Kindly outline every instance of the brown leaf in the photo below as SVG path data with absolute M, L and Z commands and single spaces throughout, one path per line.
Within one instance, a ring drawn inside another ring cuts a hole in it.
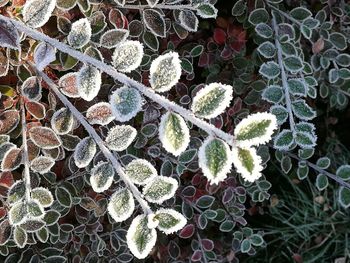
M 324 46 L 324 42 L 323 38 L 320 38 L 313 44 L 312 49 L 313 53 L 316 54 L 317 54 L 323 50 Z
M 45 116 L 45 108 L 41 103 L 33 101 L 29 101 L 25 103 L 25 106 L 28 112 L 35 118 L 39 120 L 43 119 Z
M 60 146 L 61 142 L 59 138 L 56 134 L 51 128 L 43 127 L 32 127 L 29 131 L 29 136 L 30 138 L 33 142 L 35 144 L 39 147 L 45 149 L 52 149 Z
M 20 118 L 19 113 L 17 110 L 9 110 L 0 114 L 0 121 L 1 125 L 0 126 L 0 134 L 7 134 L 14 130 L 17 126 L 19 122 Z
M 92 124 L 106 125 L 111 122 L 114 118 L 112 114 L 111 104 L 105 102 L 101 102 L 94 105 L 90 107 L 87 111 L 86 116 L 88 121 Z
M 1 169 L 4 171 L 10 171 L 14 170 L 20 166 L 22 162 L 22 153 L 21 149 L 17 148 L 11 148 L 5 155 L 2 161 L 1 165 Z

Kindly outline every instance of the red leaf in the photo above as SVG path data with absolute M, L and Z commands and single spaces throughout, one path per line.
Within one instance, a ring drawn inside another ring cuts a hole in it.
M 190 225 L 185 226 L 181 231 L 179 234 L 180 237 L 185 239 L 189 238 L 194 234 L 195 228 L 193 224 L 188 224 Z
M 0 185 L 8 187 L 8 188 L 12 186 L 14 182 L 13 176 L 11 172 L 1 172 L 0 175 Z
M 44 118 L 45 116 L 45 108 L 41 103 L 33 101 L 29 101 L 25 103 L 25 106 L 29 113 L 35 118 L 39 120 Z
M 17 126 L 19 122 L 20 116 L 19 117 L 19 112 L 15 110 L 10 110 L 3 112 L 0 116 L 0 124 L 1 122 L 0 129 L 0 134 L 5 134 L 9 133 L 14 130 Z
M 19 167 L 22 162 L 22 154 L 21 149 L 17 148 L 11 148 L 5 155 L 2 161 L 1 167 L 3 171 L 10 171 L 14 170 Z
M 212 240 L 208 239 L 202 239 L 201 241 L 203 249 L 207 250 L 205 251 L 210 251 L 214 249 L 214 244 Z
M 191 260 L 196 262 L 201 260 L 202 256 L 202 252 L 200 250 L 196 250 L 192 255 Z
M 59 138 L 52 129 L 45 127 L 41 127 L 37 126 L 39 127 L 32 127 L 29 131 L 29 136 L 33 143 L 40 147 L 44 149 L 52 149 L 60 146 L 61 142 Z
M 222 29 L 221 28 L 217 28 L 214 30 L 214 34 L 213 36 L 214 40 L 217 44 L 221 45 L 225 43 L 227 38 L 226 32 Z

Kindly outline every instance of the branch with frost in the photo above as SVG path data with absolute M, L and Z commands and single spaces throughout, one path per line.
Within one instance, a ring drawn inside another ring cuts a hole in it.
M 22 155 L 24 166 L 24 172 L 25 192 L 25 196 L 27 203 L 30 199 L 31 186 L 30 177 L 30 167 L 28 151 L 27 140 L 27 132 L 26 119 L 25 108 L 23 98 L 21 101 L 21 105 L 22 133 Z
M 187 120 L 208 133 L 210 135 L 220 138 L 225 141 L 230 145 L 234 145 L 234 137 L 231 135 L 226 133 L 205 121 L 195 116 L 193 112 L 182 107 L 160 95 L 155 93 L 153 90 L 121 73 L 117 71 L 111 66 L 103 62 L 82 53 L 59 41 L 28 27 L 21 22 L 4 16 L 0 15 L 1 18 L 11 23 L 20 31 L 33 38 L 34 39 L 45 42 L 55 47 L 59 50 L 77 59 L 82 62 L 93 65 L 93 66 L 109 75 L 123 84 L 136 88 L 147 97 L 160 105 L 166 109 L 177 113 Z
M 110 161 L 120 177 L 131 191 L 139 203 L 146 214 L 153 213 L 148 204 L 142 197 L 142 195 L 137 188 L 129 179 L 125 173 L 123 168 L 119 162 L 116 158 L 106 146 L 104 142 L 94 129 L 85 119 L 85 118 L 75 107 L 59 90 L 56 84 L 44 73 L 38 70 L 37 69 L 37 74 L 42 77 L 45 82 L 47 83 L 50 88 L 61 101 L 71 112 L 77 119 L 82 125 L 94 140 L 106 158 Z M 31 64 L 31 66 L 35 68 L 35 66 Z

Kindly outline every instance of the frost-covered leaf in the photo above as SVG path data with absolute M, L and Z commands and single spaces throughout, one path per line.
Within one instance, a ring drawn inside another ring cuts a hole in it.
M 36 101 L 40 100 L 41 96 L 42 89 L 40 80 L 35 76 L 33 76 L 26 79 L 21 86 L 21 92 L 27 99 L 32 101 Z
M 72 72 L 66 74 L 59 79 L 59 83 L 58 84 L 62 93 L 68 97 L 73 98 L 78 98 L 79 96 L 77 80 L 78 73 L 76 72 Z
M 0 118 L 1 122 L 0 129 L 0 134 L 8 134 L 14 130 L 17 126 L 20 120 L 20 116 L 18 111 L 16 110 L 7 110 L 7 111 L 0 113 Z
M 308 149 L 312 148 L 316 146 L 316 141 L 317 137 L 312 134 L 308 132 L 300 131 L 302 132 L 297 132 L 295 137 L 295 141 L 300 147 L 304 149 Z
M 72 203 L 72 197 L 68 190 L 64 187 L 57 187 L 55 191 L 55 195 L 57 200 L 62 206 L 66 207 L 70 207 Z M 56 215 L 50 215 L 53 216 L 56 218 Z
M 257 145 L 265 143 L 269 141 L 274 131 L 277 127 L 277 120 L 274 114 L 269 113 L 265 112 L 261 113 L 258 112 L 249 116 L 241 121 L 236 127 L 234 132 L 236 140 L 238 146 L 243 147 L 243 148 Z
M 36 67 L 38 70 L 42 70 L 48 65 L 52 62 L 56 60 L 56 49 L 52 46 L 49 44 L 45 42 L 41 42 L 43 43 L 38 44 L 35 49 L 34 52 L 34 60 Z
M 80 138 L 78 136 L 69 134 L 65 134 L 67 135 L 61 135 L 60 137 L 62 141 L 62 144 L 63 148 L 69 151 L 74 151 L 75 149 L 75 148 L 80 141 Z
M 23 17 L 23 21 L 29 26 L 33 28 L 37 28 L 42 26 L 48 21 L 51 16 L 54 9 L 55 8 L 56 0 L 28 0 L 30 1 L 26 1 L 23 7 L 22 11 Z
M 197 116 L 208 119 L 213 118 L 219 115 L 224 112 L 227 107 L 229 106 L 232 99 L 233 90 L 232 86 L 226 85 L 219 83 L 213 83 L 206 86 L 198 92 L 193 99 L 193 103 L 192 104 L 191 109 Z
M 232 162 L 232 158 L 230 156 L 231 152 L 229 146 L 225 142 L 218 138 L 208 137 L 203 143 L 198 152 L 198 163 L 205 177 L 209 180 L 211 184 L 217 184 L 225 179 L 227 175 L 231 169 Z
M 18 202 L 14 204 L 9 211 L 8 214 L 9 221 L 11 225 L 18 225 L 22 223 L 26 220 L 27 211 L 27 207 L 25 203 L 21 202 Z
M 108 148 L 114 151 L 122 151 L 127 149 L 135 138 L 136 138 L 137 133 L 136 129 L 131 126 L 127 125 L 117 125 L 110 129 L 106 138 L 105 141 Z
M 88 19 L 86 18 L 82 18 L 72 24 L 71 29 L 67 38 L 69 45 L 75 48 L 81 48 L 87 44 L 90 40 L 92 33 L 91 25 Z
M 45 106 L 41 103 L 34 101 L 28 101 L 26 102 L 25 103 L 25 107 L 26 109 L 35 119 L 40 120 L 45 118 L 46 112 Z
M 299 118 L 303 120 L 310 120 L 316 117 L 316 113 L 311 107 L 306 104 L 305 100 L 300 99 L 298 100 L 294 100 L 292 103 L 292 108 L 295 115 Z
M 134 70 L 139 67 L 142 61 L 143 55 L 143 45 L 138 41 L 134 41 L 128 40 L 124 42 L 119 44 L 115 50 L 112 57 L 112 63 L 115 68 L 119 71 L 123 72 L 128 73 Z
M 39 203 L 40 202 L 34 199 L 30 199 L 26 204 L 27 214 L 28 218 L 33 219 L 31 218 L 39 219 L 44 217 L 44 210 L 43 206 Z
M 79 71 L 77 77 L 77 81 L 78 93 L 80 97 L 87 101 L 91 101 L 93 99 L 97 96 L 101 86 L 102 81 L 101 72 L 96 68 L 90 65 L 84 65 Z
M 160 204 L 174 196 L 176 191 L 178 187 L 178 183 L 176 179 L 170 177 L 158 176 L 151 181 L 143 188 L 143 193 L 147 201 L 158 204 Z
M 36 200 L 45 208 L 51 206 L 54 200 L 53 201 L 53 196 L 51 192 L 47 189 L 42 187 L 38 187 L 31 190 L 31 198 Z
M 341 206 L 346 209 L 350 207 L 350 189 L 346 188 L 348 187 L 341 186 L 339 189 L 339 195 L 338 199 Z
M 74 120 L 72 113 L 66 108 L 61 108 L 52 115 L 51 120 L 51 126 L 54 131 L 58 134 L 61 135 L 69 133 L 73 128 Z
M 265 8 L 257 8 L 253 10 L 249 13 L 248 21 L 255 26 L 256 25 L 260 23 L 264 23 L 268 22 L 270 17 L 269 18 L 269 13 L 267 12 Z
M 46 156 L 38 156 L 32 160 L 30 164 L 30 168 L 34 171 L 40 173 L 40 174 L 44 174 L 50 171 L 50 169 L 54 166 L 55 162 L 55 160 L 50 157 Z
M 98 193 L 102 192 L 108 189 L 111 185 L 113 181 L 114 175 L 114 171 L 113 167 L 110 163 L 106 162 L 100 162 L 91 170 L 90 183 L 91 185 L 93 190 Z
M 106 102 L 98 102 L 100 103 L 95 104 L 89 108 L 88 109 L 86 113 L 86 117 L 90 124 L 106 125 L 110 123 L 110 122 L 115 119 L 112 113 L 112 109 L 110 104 Z
M 208 3 L 198 4 L 196 11 L 197 9 L 197 14 L 201 17 L 205 19 L 210 18 L 216 18 L 218 10 L 211 4 Z
M 140 216 L 135 217 L 132 222 L 127 232 L 126 238 L 128 247 L 132 253 L 136 258 L 141 259 L 146 258 L 151 251 L 155 244 L 157 238 L 157 234 L 155 229 L 149 229 L 147 225 L 148 225 L 148 221 L 147 216 L 143 215 L 138 215 Z
M 154 219 L 159 221 L 158 225 L 158 229 L 166 234 L 170 234 L 182 229 L 185 226 L 187 222 L 186 218 L 180 213 L 172 209 L 159 209 L 156 213 Z
M 259 71 L 260 74 L 268 79 L 273 79 L 280 75 L 280 69 L 277 63 L 276 63 L 272 61 L 268 61 L 270 62 L 263 63 L 260 68 Z
M 267 101 L 271 103 L 277 103 L 281 102 L 284 97 L 284 93 L 282 87 L 281 87 L 277 85 L 271 85 L 267 87 L 266 87 L 262 93 L 262 98 Z
M 288 83 L 289 92 L 293 95 L 296 96 L 303 96 L 305 97 L 307 93 L 307 87 L 303 80 L 299 79 L 290 79 L 287 81 Z
M 147 0 L 147 2 L 150 7 L 154 7 L 158 4 L 159 0 Z
M 59 138 L 53 130 L 49 128 L 45 127 L 37 126 L 35 126 L 29 129 L 29 136 L 33 143 L 39 147 L 43 149 L 53 149 L 58 147 L 62 144 Z
M 198 28 L 198 24 L 199 22 L 197 17 L 192 10 L 181 10 L 179 15 L 179 19 L 182 27 L 183 27 L 190 32 L 196 32 Z
M 174 52 L 170 52 L 165 54 L 158 57 L 152 62 L 150 70 L 150 82 L 151 86 L 155 91 L 160 92 L 164 92 L 170 90 L 179 80 L 181 76 L 181 62 L 179 58 L 178 53 Z
M 291 130 L 283 129 L 274 139 L 274 148 L 278 150 L 285 151 L 287 150 L 293 145 L 294 141 L 293 133 Z
M 134 211 L 135 205 L 132 193 L 126 188 L 121 188 L 114 193 L 111 198 L 108 205 L 108 211 L 110 215 L 116 222 L 120 222 L 124 221 L 130 217 Z
M 339 167 L 336 172 L 336 176 L 337 176 L 346 181 L 350 179 L 350 165 L 343 165 Z
M 137 113 L 141 110 L 143 102 L 140 92 L 134 88 L 126 87 L 128 86 L 124 86 L 114 91 L 110 98 L 110 103 L 114 117 L 120 122 L 124 122 L 128 121 L 134 117 L 135 117 Z
M 144 23 L 149 30 L 154 34 L 157 36 L 161 37 L 165 37 L 166 35 L 166 26 L 164 18 L 164 15 L 155 9 L 147 9 L 142 12 L 143 16 L 142 16 Z
M 16 169 L 21 165 L 22 161 L 22 153 L 21 149 L 15 148 L 10 148 L 5 154 L 1 163 L 1 170 L 4 171 L 12 171 Z
M 263 57 L 268 58 L 272 58 L 274 57 L 276 53 L 276 49 L 274 44 L 272 42 L 268 41 L 265 42 L 259 45 L 258 49 L 257 49 L 258 51 Z
M 90 137 L 86 137 L 79 142 L 75 149 L 74 154 L 74 161 L 76 166 L 80 168 L 83 168 L 89 165 L 96 153 L 96 144 L 94 140 Z
M 255 30 L 258 35 L 264 38 L 271 38 L 273 35 L 273 31 L 271 27 L 265 23 L 260 23 L 255 26 Z
M 252 182 L 256 181 L 257 179 L 261 177 L 261 171 L 263 168 L 261 164 L 261 160 L 260 156 L 258 156 L 255 149 L 253 148 L 244 148 L 234 147 L 232 150 L 232 157 L 234 165 L 238 173 L 240 173 L 245 181 Z
M 117 47 L 117 45 L 126 40 L 129 35 L 129 31 L 125 29 L 113 29 L 109 30 L 104 33 L 103 34 L 100 39 L 100 45 L 106 48 L 113 48 Z
M 22 180 L 18 180 L 10 187 L 7 193 L 7 201 L 9 204 L 13 204 L 23 199 L 25 195 L 26 190 L 24 182 Z
M 285 68 L 289 71 L 294 74 L 301 71 L 302 70 L 304 66 L 302 61 L 301 58 L 300 58 L 296 56 L 290 56 L 285 58 L 284 57 L 283 61 Z
M 8 47 L 12 49 L 19 49 L 20 45 L 20 38 L 18 32 L 16 28 L 11 22 L 7 21 L 2 18 L 0 18 L 0 46 L 4 47 Z
M 40 242 L 45 243 L 47 242 L 49 237 L 49 233 L 46 227 L 44 227 L 39 230 L 35 232 L 37 238 Z
M 190 138 L 189 130 L 186 123 L 182 117 L 178 114 L 172 112 L 168 112 L 162 116 L 159 126 L 159 138 L 165 150 L 171 153 L 175 156 L 180 155 L 188 146 Z
M 25 230 L 18 226 L 17 225 L 14 229 L 13 235 L 14 241 L 19 248 L 24 248 L 27 243 L 28 237 L 28 236 Z
M 307 9 L 303 7 L 298 7 L 291 10 L 290 15 L 294 18 L 298 20 L 304 20 L 309 17 L 312 16 L 312 13 Z
M 125 172 L 132 182 L 139 185 L 144 185 L 148 183 L 157 176 L 157 171 L 153 166 L 151 163 L 146 160 L 142 159 L 136 159 L 132 161 L 125 167 Z
M 33 233 L 40 230 L 41 229 L 45 226 L 45 222 L 43 220 L 39 219 L 29 219 L 19 226 L 22 228 L 28 233 Z
M 328 184 L 329 184 L 327 176 L 323 174 L 319 174 L 316 179 L 316 187 L 317 187 L 319 191 L 321 191 L 327 188 Z

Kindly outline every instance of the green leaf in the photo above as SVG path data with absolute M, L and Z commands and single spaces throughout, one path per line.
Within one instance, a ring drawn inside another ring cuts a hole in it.
M 197 6 L 197 14 L 201 17 L 206 19 L 207 18 L 216 18 L 218 10 L 211 4 L 207 3 L 203 4 L 199 4 L 201 5 Z
M 196 46 L 190 51 L 190 55 L 193 57 L 197 57 L 201 55 L 202 54 L 204 50 L 204 46 L 202 45 L 198 45 Z
M 58 221 L 60 217 L 61 216 L 59 212 L 55 210 L 51 210 L 47 211 L 44 217 L 44 221 L 45 221 L 47 226 L 49 226 L 53 225 L 58 222 Z
M 117 121 L 124 122 L 128 121 L 135 117 L 139 111 L 141 111 L 142 106 L 143 102 L 142 103 L 142 98 L 139 91 L 134 88 L 130 88 L 126 86 L 124 86 L 114 91 L 110 98 L 110 103 L 112 110 L 112 112 Z
M 302 70 L 304 66 L 302 61 L 299 57 L 295 56 L 290 56 L 285 58 L 284 57 L 283 61 L 285 68 L 289 71 L 294 74 L 299 72 L 302 71 Z
M 135 208 L 135 205 L 132 193 L 126 188 L 122 188 L 118 190 L 112 195 L 112 196 L 108 204 L 108 208 L 107 208 L 110 215 L 115 221 L 116 222 L 122 222 L 129 218 L 132 214 Z
M 287 120 L 288 116 L 288 112 L 286 108 L 280 105 L 274 105 L 270 108 L 270 112 L 276 116 L 277 120 L 277 124 L 280 125 L 281 125 Z
M 305 83 L 300 79 L 289 79 L 287 80 L 289 91 L 290 93 L 295 96 L 301 96 L 305 97 L 307 93 L 307 88 Z
M 260 23 L 264 23 L 268 22 L 270 18 L 268 13 L 265 8 L 256 8 L 258 9 L 254 9 L 250 14 L 248 20 L 251 24 L 256 25 Z
M 71 195 L 67 189 L 63 187 L 57 187 L 55 191 L 55 195 L 57 200 L 62 206 L 67 207 L 69 208 L 72 204 L 72 199 Z
M 262 245 L 264 241 L 262 237 L 260 236 L 262 235 L 257 234 L 253 234 L 250 238 L 252 245 L 256 246 L 260 246 Z
M 261 177 L 261 170 L 263 169 L 261 165 L 261 160 L 260 156 L 257 155 L 256 150 L 255 148 L 244 148 L 234 147 L 232 150 L 233 163 L 238 173 L 240 173 L 244 180 L 249 182 L 253 182 L 257 180 L 257 179 Z
M 9 204 L 13 204 L 23 199 L 26 191 L 25 184 L 22 180 L 18 180 L 10 187 L 7 193 L 7 201 Z
M 80 168 L 83 168 L 89 165 L 96 153 L 96 144 L 94 140 L 90 137 L 86 137 L 80 141 L 77 145 L 75 149 L 73 157 L 74 159 L 75 165 Z
M 316 163 L 316 165 L 322 169 L 327 169 L 330 165 L 331 163 L 329 158 L 327 157 L 322 157 L 318 159 Z
M 49 235 L 48 231 L 46 227 L 44 227 L 42 228 L 36 232 L 35 233 L 37 238 L 40 242 L 45 243 L 48 241 Z
M 241 252 L 243 253 L 247 253 L 251 248 L 251 241 L 248 239 L 244 239 L 241 244 Z
M 274 131 L 277 127 L 277 121 L 275 115 L 265 112 L 260 112 L 250 115 L 241 121 L 235 128 L 234 133 L 236 140 L 237 145 L 244 148 L 249 147 L 253 145 L 257 145 L 265 143 L 269 141 Z
M 273 31 L 271 27 L 265 23 L 260 23 L 255 26 L 255 31 L 256 31 L 258 35 L 264 38 L 271 38 L 273 35 Z
M 38 187 L 31 190 L 31 198 L 32 198 L 38 201 L 43 207 L 47 207 L 51 206 L 54 200 L 53 199 L 52 193 L 47 189 L 42 187 Z
M 145 185 L 157 176 L 157 171 L 151 163 L 146 160 L 142 159 L 136 159 L 132 161 L 125 167 L 125 172 L 132 182 L 139 185 Z
M 203 196 L 201 196 L 196 202 L 196 206 L 197 206 L 202 209 L 212 207 L 210 206 L 214 203 L 215 199 L 213 196 L 205 195 Z
M 157 176 L 143 188 L 143 193 L 147 201 L 158 204 L 160 204 L 174 196 L 176 191 L 178 187 L 178 183 L 176 179 L 170 177 L 158 176 Z
M 11 225 L 17 225 L 21 224 L 26 220 L 27 212 L 27 207 L 25 203 L 21 202 L 17 202 L 11 207 L 8 213 L 8 215 L 9 221 Z
M 143 45 L 138 41 L 127 40 L 119 44 L 115 50 L 112 57 L 112 63 L 113 65 L 118 71 L 126 73 L 130 73 L 132 71 L 136 69 L 140 66 L 144 54 L 143 49 Z
M 197 149 L 189 149 L 187 150 L 181 154 L 178 158 L 179 162 L 183 163 L 183 164 L 191 162 L 195 157 L 197 154 Z
M 86 18 L 81 18 L 73 23 L 69 34 L 67 38 L 69 45 L 77 49 L 81 48 L 87 44 L 90 40 L 92 33 L 91 25 L 88 19 Z
M 284 130 L 277 135 L 274 140 L 274 148 L 278 150 L 283 151 L 287 150 L 293 145 L 294 141 L 293 134 L 291 130 L 284 129 Z
M 344 35 L 338 32 L 334 32 L 330 34 L 329 39 L 334 46 L 339 50 L 345 50 L 347 47 L 347 43 L 346 39 Z
M 306 104 L 305 100 L 299 99 L 292 102 L 292 108 L 295 115 L 299 118 L 303 120 L 310 120 L 316 117 L 316 113 L 311 107 Z
M 230 85 L 224 85 L 220 83 L 213 83 L 208 85 L 207 85 L 197 93 L 193 99 L 193 104 L 192 102 L 191 110 L 198 116 L 202 118 L 210 119 L 215 117 L 223 113 L 225 109 L 229 106 L 232 99 L 233 89 Z
M 169 52 L 156 58 L 152 63 L 150 69 L 150 83 L 152 88 L 157 92 L 162 92 L 169 91 L 173 86 L 177 84 L 181 76 L 181 62 L 178 53 L 174 52 Z
M 327 176 L 323 174 L 319 174 L 316 179 L 316 187 L 317 187 L 319 191 L 321 191 L 327 188 L 328 184 L 328 180 Z
M 272 61 L 268 61 L 270 62 L 263 63 L 260 68 L 259 71 L 260 74 L 265 77 L 269 79 L 273 79 L 279 76 L 280 72 L 280 70 L 278 64 Z
M 262 94 L 262 98 L 267 101 L 271 103 L 277 103 L 281 102 L 284 97 L 284 93 L 282 87 L 276 85 L 272 85 L 265 88 Z
M 103 192 L 109 188 L 112 184 L 114 178 L 114 174 L 115 174 L 113 166 L 108 162 L 100 162 L 91 170 L 90 183 L 91 185 L 93 190 L 98 193 Z
M 340 66 L 345 67 L 349 67 L 350 65 L 350 54 L 344 53 L 340 54 L 336 57 L 336 63 Z
M 137 133 L 136 129 L 129 125 L 117 125 L 110 129 L 110 130 L 105 140 L 106 144 L 106 146 L 110 149 L 114 151 L 123 151 L 127 149 L 134 140 L 136 137 Z
M 240 0 L 238 1 L 234 4 L 234 5 L 232 9 L 232 15 L 235 16 L 239 16 L 243 15 L 246 9 L 246 1 L 244 0 Z
M 136 258 L 141 259 L 146 258 L 151 251 L 155 244 L 157 238 L 157 234 L 155 229 L 149 229 L 147 225 L 148 223 L 147 217 L 144 215 L 140 215 L 135 217 L 132 222 L 127 232 L 126 238 L 128 247 L 132 253 Z
M 19 248 L 24 248 L 27 243 L 28 237 L 27 233 L 21 227 L 17 226 L 14 230 L 13 237 L 16 244 Z
M 298 8 L 294 8 L 290 13 L 291 16 L 296 19 L 301 21 L 306 19 L 311 16 L 312 16 L 312 13 L 307 9 L 303 7 L 296 7 Z
M 350 207 L 350 189 L 347 188 L 343 186 L 342 185 L 339 189 L 339 195 L 338 199 L 341 206 L 346 209 Z
M 230 148 L 225 142 L 218 138 L 208 137 L 203 143 L 199 149 L 198 156 L 198 163 L 200 168 L 201 168 L 204 175 L 211 183 L 217 184 L 222 181 L 226 178 L 228 172 L 230 171 L 232 162 L 230 156 Z
M 180 213 L 172 209 L 159 209 L 156 213 L 154 219 L 155 219 L 159 221 L 157 228 L 161 231 L 168 235 L 182 229 L 186 224 L 187 222 L 186 218 Z
M 287 174 L 289 173 L 292 168 L 292 164 L 291 159 L 289 156 L 283 156 L 283 157 L 280 164 L 281 164 L 281 168 L 284 173 Z
M 186 123 L 182 117 L 178 114 L 172 112 L 168 112 L 162 116 L 159 126 L 159 138 L 165 150 L 171 153 L 175 156 L 177 156 L 184 152 L 188 146 L 190 138 L 189 130 Z
M 336 175 L 346 181 L 350 179 L 350 165 L 343 165 L 339 167 L 336 172 Z
M 300 180 L 301 180 L 305 179 L 308 175 L 309 171 L 309 167 L 307 165 L 304 161 L 299 161 L 297 171 L 297 175 Z
M 316 140 L 317 138 L 313 135 L 307 132 L 297 132 L 296 134 L 295 141 L 300 147 L 305 149 L 312 148 L 316 146 Z
M 272 58 L 274 57 L 276 53 L 276 49 L 274 44 L 272 42 L 268 41 L 265 42 L 259 45 L 258 49 L 257 49 L 258 51 L 263 57 L 268 58 Z

